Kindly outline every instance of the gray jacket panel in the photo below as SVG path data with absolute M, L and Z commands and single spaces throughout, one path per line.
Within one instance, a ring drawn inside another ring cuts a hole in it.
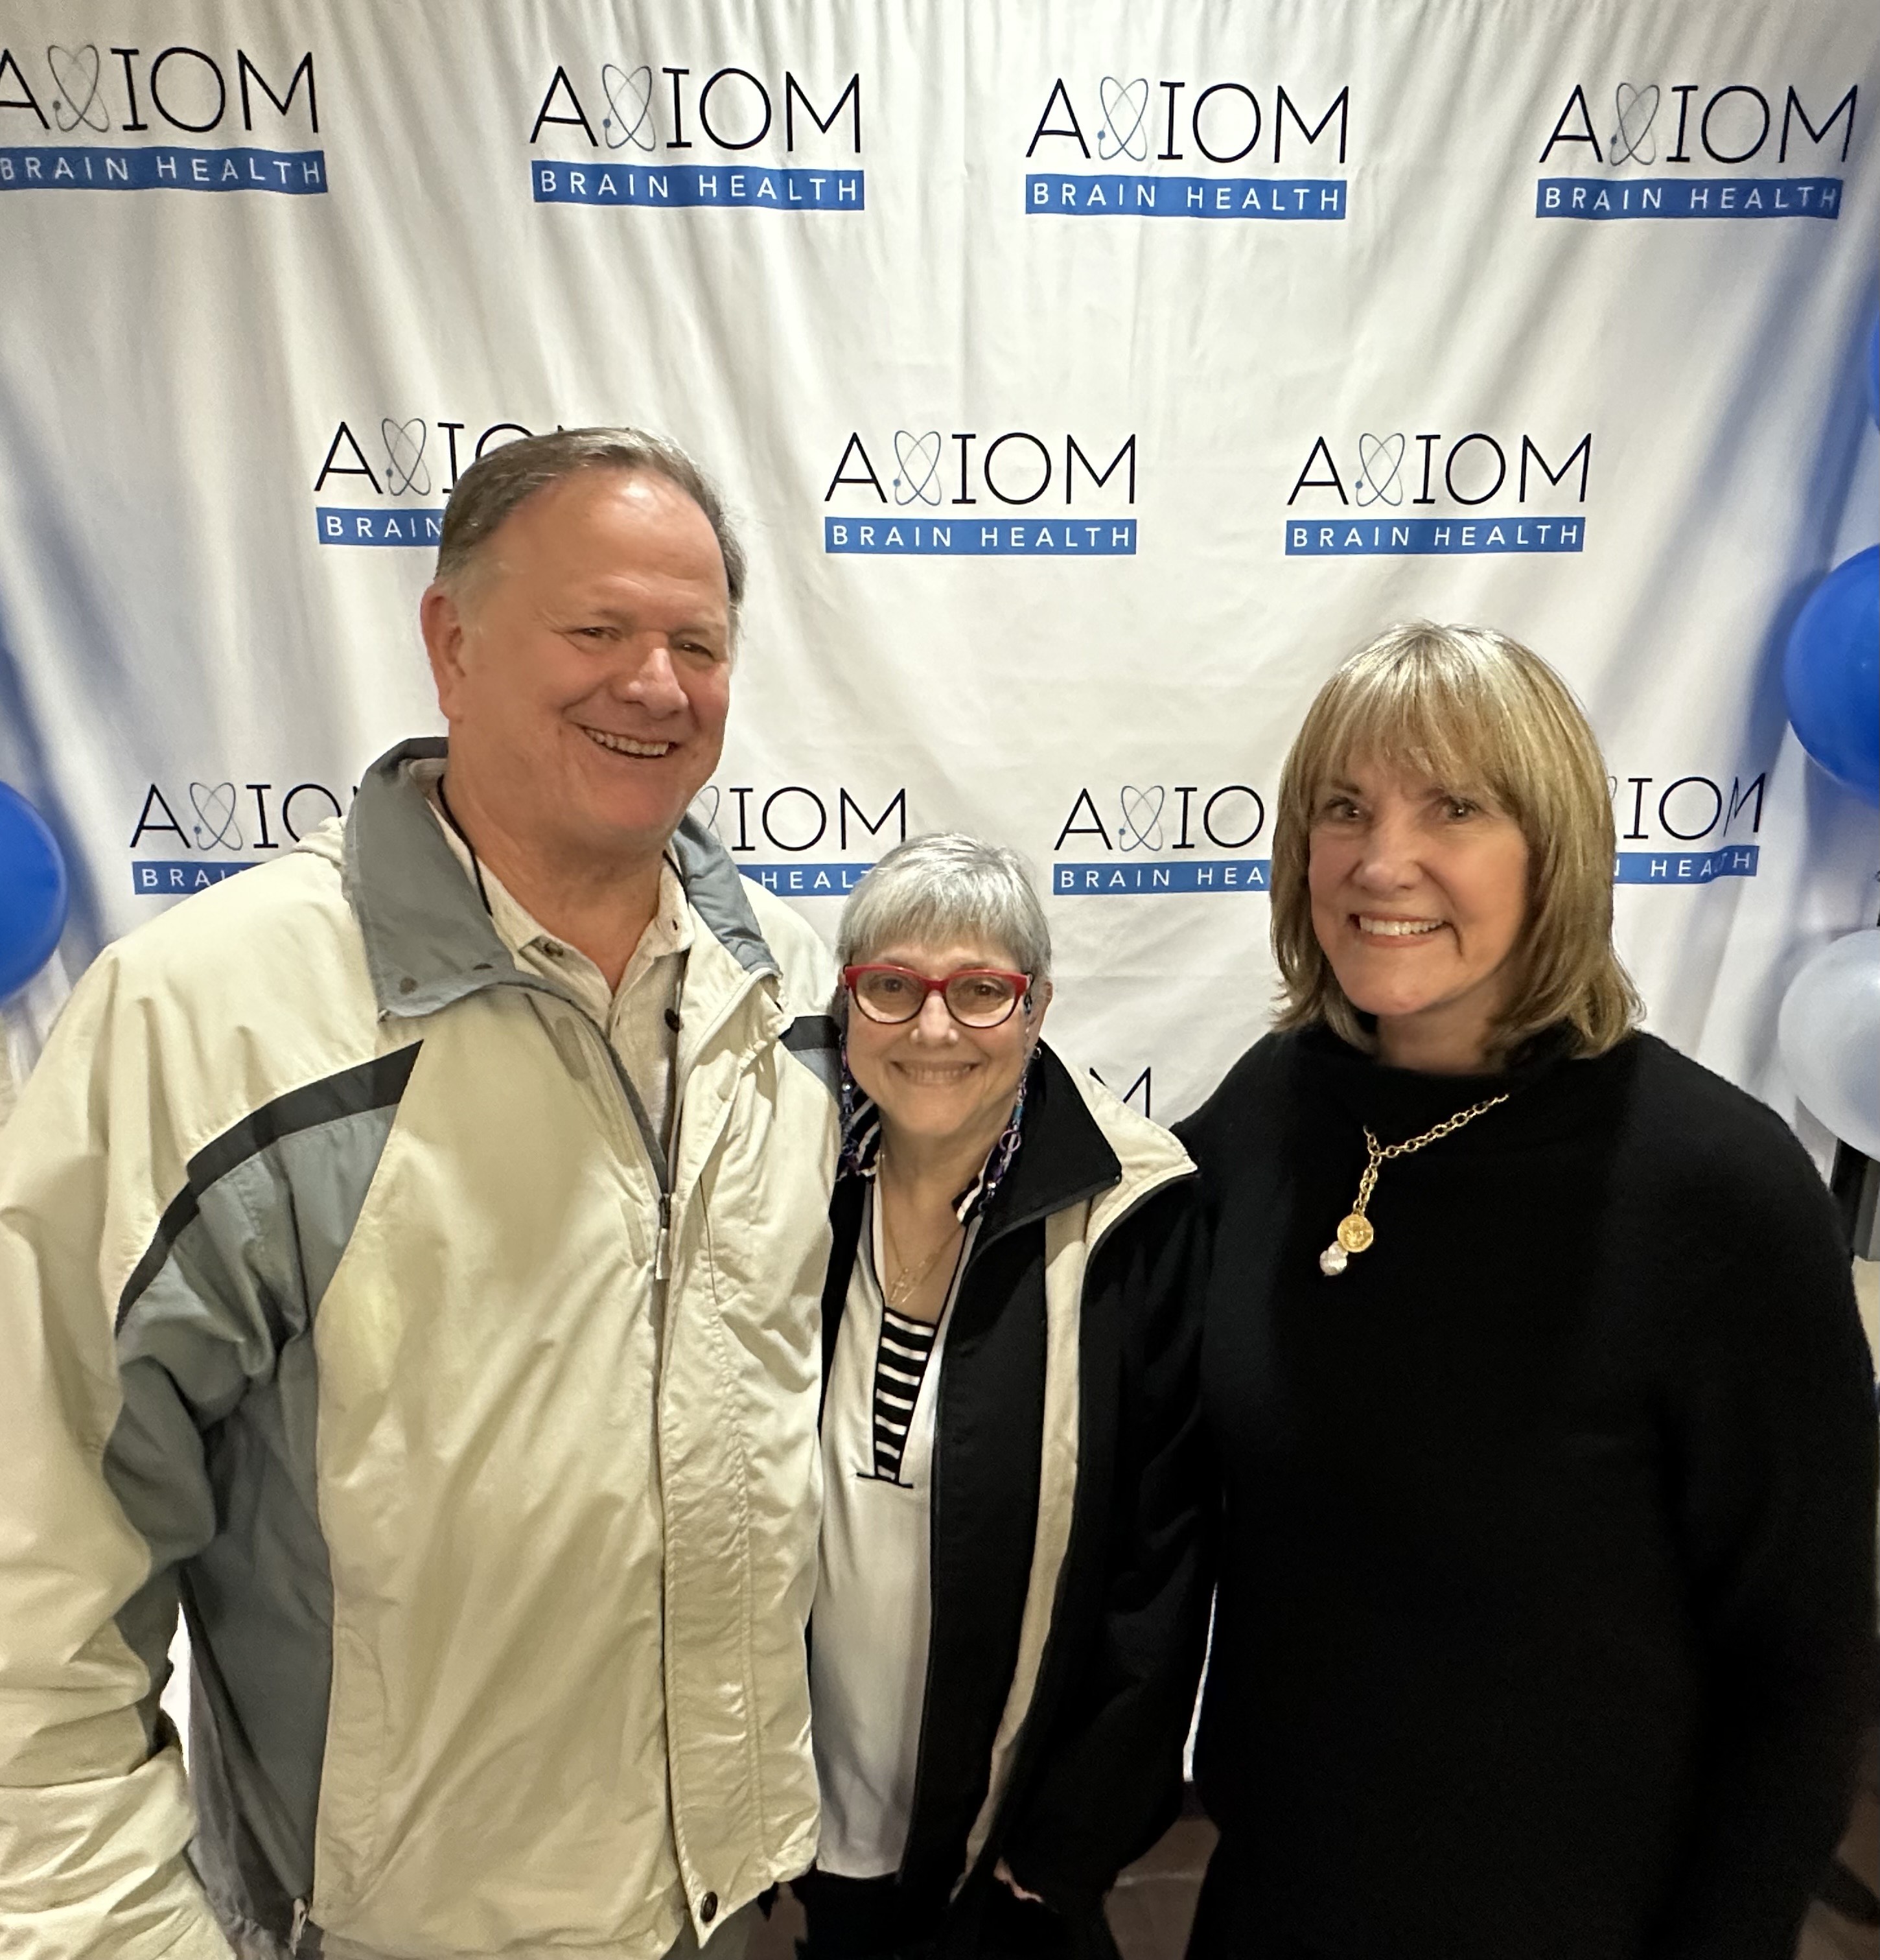
M 196 1666 L 192 1773 L 202 1824 L 194 1856 L 213 1900 L 232 1916 L 254 1919 L 310 1887 L 331 1665 L 332 1588 L 316 1503 L 314 1316 L 356 1223 L 419 1049 L 415 1043 L 267 1103 L 200 1151 L 119 1303 L 117 1344 L 123 1401 L 103 1465 L 112 1491 L 151 1549 L 150 1577 L 118 1615 L 119 1629 L 148 1671 L 151 1685 L 141 1711 L 154 1748 L 163 1728 L 158 1704 L 178 1603 L 187 1614 Z

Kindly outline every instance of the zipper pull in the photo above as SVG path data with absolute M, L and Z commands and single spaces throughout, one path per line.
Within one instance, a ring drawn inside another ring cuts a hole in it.
M 654 1276 L 656 1281 L 663 1281 L 670 1277 L 670 1254 L 671 1203 L 670 1194 L 662 1191 L 659 1202 L 659 1227 L 656 1246 Z
M 291 1919 L 287 1946 L 289 1955 L 296 1955 L 310 1914 L 307 1900 L 297 1898 L 293 1901 Z

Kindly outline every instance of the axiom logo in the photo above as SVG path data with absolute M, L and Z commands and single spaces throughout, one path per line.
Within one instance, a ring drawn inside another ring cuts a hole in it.
M 827 553 L 874 555 L 1028 555 L 1067 558 L 1134 555 L 1137 543 L 1137 448 L 1135 433 L 1096 441 L 1071 432 L 1042 434 L 1021 428 L 992 432 L 902 427 L 881 436 L 850 431 L 822 495 L 824 549 Z M 841 513 L 827 511 L 840 498 Z
M 1201 892 L 1266 892 L 1270 883 L 1270 859 L 1242 856 L 1266 834 L 1268 809 L 1261 793 L 1249 784 L 1170 783 L 1121 784 L 1111 791 L 1079 788 L 1054 840 L 1050 889 L 1054 896 L 1138 896 Z M 1074 860 L 1061 855 L 1068 848 L 1079 854 Z
M 1837 218 L 1843 184 L 1839 177 L 1824 175 L 1732 176 L 1745 164 L 1810 168 L 1845 163 L 1854 134 L 1859 89 L 1853 84 L 1830 107 L 1831 88 L 1810 103 L 1792 82 L 1778 92 L 1741 81 L 1723 84 L 1621 80 L 1608 91 L 1575 83 L 1548 132 L 1538 158 L 1543 167 L 1574 167 L 1581 174 L 1541 177 L 1537 187 L 1537 216 L 1589 218 Z
M 341 420 L 327 440 L 313 482 L 318 539 L 323 545 L 437 547 L 441 537 L 444 502 L 464 469 L 494 447 L 536 432 L 517 420 L 486 422 L 385 416 Z M 323 494 L 374 501 L 341 504 L 319 503 Z
M 716 833 L 745 876 L 785 896 L 841 896 L 852 890 L 881 850 L 905 840 L 908 829 L 905 787 L 860 793 L 846 784 L 787 782 L 774 784 L 709 784 L 694 800 L 690 813 Z
M 1614 874 L 1616 883 L 1673 886 L 1707 883 L 1723 877 L 1755 877 L 1758 870 L 1767 774 L 1760 772 L 1751 778 L 1733 773 L 1728 780 L 1698 772 L 1668 777 L 1647 775 L 1608 777 L 1619 844 Z
M 1338 439 L 1319 434 L 1310 447 L 1286 497 L 1285 550 L 1287 555 L 1433 555 L 1576 552 L 1583 549 L 1593 449 L 1593 432 L 1549 434 L 1543 442 L 1530 433 L 1473 430 L 1460 435 L 1406 428 Z
M 342 813 L 352 797 L 319 781 L 306 780 L 282 787 L 270 781 L 240 781 L 231 779 L 147 784 L 129 842 L 132 860 L 133 892 L 141 896 L 185 896 L 263 861 L 261 854 L 290 848 L 321 822 Z
M 1287 166 L 1321 171 L 1346 166 L 1350 134 L 1350 86 L 1303 93 L 1236 78 L 1187 79 L 1105 75 L 1090 84 L 1055 78 L 1034 125 L 1024 157 L 1034 167 L 1025 177 L 1025 209 L 1032 215 L 1308 221 L 1342 219 L 1347 213 L 1344 177 L 1279 175 Z M 1118 166 L 1109 170 L 1078 170 L 1071 151 L 1081 163 Z M 1272 174 L 1223 176 L 1223 166 Z
M 317 148 L 280 149 L 231 141 L 238 132 L 275 142 L 317 135 L 320 126 L 314 55 L 256 56 L 243 47 L 215 51 L 179 43 L 155 51 L 88 42 L 72 47 L 55 43 L 40 50 L 0 46 L 0 190 L 69 189 L 263 191 L 291 195 L 323 194 L 327 188 L 324 151 Z M 214 148 L 178 144 L 170 131 L 221 139 Z
M 1137 1065 L 1133 1062 L 1121 1068 L 1106 1064 L 1111 1071 L 1107 1076 L 1094 1064 L 1087 1070 L 1092 1078 L 1125 1103 L 1135 1106 L 1145 1118 L 1153 1118 L 1153 1064 L 1146 1063 L 1137 1068 L 1132 1080 L 1129 1070 Z
M 529 132 L 532 191 L 537 202 L 664 207 L 729 205 L 779 211 L 859 211 L 865 206 L 861 74 L 807 82 L 794 72 L 724 64 L 702 74 L 689 65 L 607 61 L 589 67 L 561 62 L 555 68 Z

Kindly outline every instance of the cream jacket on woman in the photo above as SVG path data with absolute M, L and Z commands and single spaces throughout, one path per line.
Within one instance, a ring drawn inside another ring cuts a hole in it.
M 243 1923 L 313 1952 L 647 1960 L 810 1863 L 817 1830 L 803 1640 L 816 1560 L 819 1309 L 835 1141 L 829 959 L 806 924 L 740 877 L 714 838 L 689 824 L 673 841 L 692 916 L 676 1077 L 680 1109 L 663 1264 L 658 1181 L 605 1035 L 553 982 L 516 968 L 404 765 L 443 748 L 409 743 L 370 772 L 345 824 L 177 907 L 107 950 L 79 984 L 0 1144 L 0 1949 L 31 1960 L 212 1960 Z M 196 1661 L 190 1782 L 157 1701 L 179 1602 Z

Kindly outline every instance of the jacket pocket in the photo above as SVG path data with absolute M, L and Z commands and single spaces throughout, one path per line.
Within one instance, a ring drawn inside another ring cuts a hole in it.
M 389 1707 L 383 1673 L 372 1647 L 357 1628 L 336 1619 L 333 1635 L 332 1678 L 317 1815 L 312 1917 L 324 1927 L 341 1927 L 364 1895 L 377 1866 Z

